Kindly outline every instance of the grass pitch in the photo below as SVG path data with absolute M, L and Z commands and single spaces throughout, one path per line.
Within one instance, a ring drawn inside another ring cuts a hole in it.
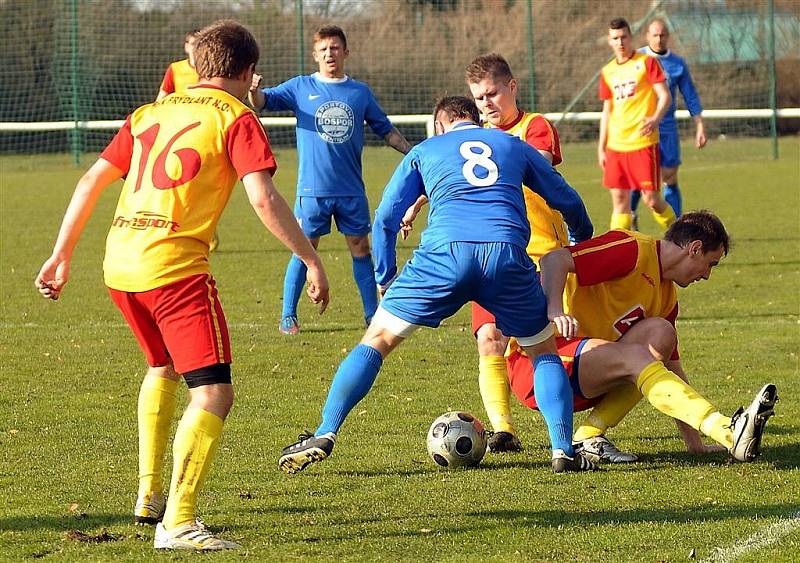
M 697 456 L 686 454 L 673 422 L 644 402 L 611 435 L 620 446 L 640 454 L 642 462 L 589 475 L 555 475 L 550 472 L 546 432 L 540 416 L 514 403 L 514 414 L 526 451 L 513 455 L 488 455 L 478 469 L 450 472 L 438 469 L 427 457 L 423 438 L 432 419 L 450 409 L 467 410 L 485 419 L 477 387 L 477 356 L 465 309 L 436 331 L 421 330 L 389 358 L 371 393 L 347 419 L 332 459 L 289 478 L 277 470 L 277 454 L 304 428 L 314 429 L 334 369 L 363 333 L 362 315 L 343 239 L 336 234 L 323 240 L 321 251 L 332 283 L 332 305 L 321 318 L 307 302 L 300 307 L 302 334 L 291 339 L 277 333 L 283 270 L 289 254 L 259 225 L 239 187 L 220 224 L 221 247 L 211 260 L 231 330 L 237 398 L 217 458 L 199 504 L 208 526 L 245 545 L 245 551 L 215 556 L 215 560 L 464 561 L 553 560 L 676 561 L 689 559 L 793 561 L 800 550 L 800 442 L 797 383 L 800 336 L 800 142 L 795 138 L 781 141 L 782 160 L 728 158 L 725 143 L 713 143 L 703 152 L 685 149 L 681 179 L 686 209 L 710 208 L 723 217 L 736 246 L 708 281 L 681 291 L 680 344 L 684 366 L 695 386 L 726 414 L 749 401 L 764 381 L 777 383 L 781 400 L 765 434 L 763 457 L 754 464 L 730 463 L 725 455 Z M 144 364 L 134 339 L 104 291 L 101 269 L 104 240 L 119 189 L 114 186 L 103 196 L 74 257 L 71 280 L 58 303 L 44 302 L 33 289 L 33 278 L 49 252 L 65 207 L 80 172 L 64 157 L 3 157 L 0 193 L 0 345 L 4 369 L 0 382 L 0 559 L 132 560 L 191 559 L 188 554 L 154 554 L 151 531 L 131 524 L 136 484 L 135 404 Z M 607 226 L 611 206 L 592 160 L 594 146 L 566 145 L 562 173 L 582 194 L 599 233 Z M 368 149 L 364 166 L 373 205 L 400 155 L 389 149 Z M 280 151 L 278 181 L 288 199 L 292 199 L 296 165 L 293 151 Z M 737 154 L 768 154 L 766 141 L 737 141 Z M 399 247 L 403 258 L 418 241 L 419 230 Z M 656 234 L 656 225 L 644 213 L 642 230 Z

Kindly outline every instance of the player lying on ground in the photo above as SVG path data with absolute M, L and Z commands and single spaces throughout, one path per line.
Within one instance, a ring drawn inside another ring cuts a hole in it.
M 272 176 L 277 166 L 263 129 L 252 110 L 241 101 L 247 93 L 259 54 L 258 44 L 247 29 L 227 19 L 201 31 L 194 51 L 201 84 L 136 109 L 96 162 L 80 180 L 65 215 L 53 252 L 34 282 L 44 298 L 57 299 L 68 280 L 72 253 L 101 193 L 116 180 L 125 178 L 105 248 L 104 277 L 112 298 L 136 337 L 150 367 L 141 386 L 137 408 L 139 437 L 139 492 L 133 515 L 137 523 L 157 524 L 154 547 L 167 549 L 216 550 L 240 547 L 236 543 L 217 538 L 196 520 L 196 497 L 210 468 L 234 397 L 231 376 L 231 349 L 226 321 L 209 268 L 208 253 L 212 235 L 237 180 L 241 179 L 250 202 L 263 225 L 308 265 L 309 296 L 324 309 L 328 301 L 328 283 L 321 261 L 273 183 Z M 173 446 L 173 469 L 168 498 L 163 494 L 162 471 L 181 376 L 189 387 L 190 401 L 176 431 Z
M 759 453 L 761 437 L 777 398 L 775 384 L 764 385 L 747 410 L 740 409 L 731 417 L 724 416 L 688 384 L 679 358 L 675 322 L 678 312 L 676 285 L 683 287 L 710 277 L 711 271 L 728 251 L 730 242 L 721 221 L 709 211 L 687 213 L 670 227 L 662 241 L 636 233 L 615 230 L 580 244 L 548 253 L 541 261 L 542 277 L 549 304 L 548 310 L 559 331 L 559 354 L 565 362 L 575 396 L 575 409 L 596 406 L 575 434 L 576 442 L 587 457 L 614 462 L 635 460 L 617 451 L 603 436 L 607 429 L 617 425 L 643 396 L 658 410 L 676 419 L 688 451 L 695 453 L 719 451 L 718 447 L 704 445 L 698 431 L 712 438 L 739 461 L 752 461 Z M 531 408 L 536 408 L 530 363 L 521 351 L 515 349 L 508 358 L 512 389 L 521 401 Z M 564 293 L 563 303 L 557 298 Z
M 560 210 L 577 235 L 586 238 L 593 228 L 580 197 L 536 150 L 520 139 L 495 129 L 484 129 L 478 126 L 478 111 L 472 99 L 450 96 L 439 101 L 433 114 L 438 134 L 411 149 L 393 174 L 377 210 L 373 232 L 376 261 L 376 280 L 385 295 L 365 336 L 340 365 L 334 377 L 322 414 L 322 422 L 313 435 L 301 435 L 298 442 L 285 448 L 278 465 L 291 474 L 330 456 L 336 435 L 350 410 L 369 392 L 385 357 L 421 326 L 436 327 L 470 301 L 476 301 L 496 316 L 497 325 L 505 334 L 514 335 L 537 367 L 536 399 L 548 425 L 553 452 L 552 468 L 557 472 L 593 469 L 594 465 L 575 453 L 572 444 L 572 396 L 567 376 L 556 349 L 553 326 L 546 317 L 546 303 L 535 267 L 525 250 L 530 234 L 521 185 L 537 190 L 551 208 Z M 430 200 L 430 219 L 419 247 L 399 274 L 396 262 L 396 240 L 402 215 L 423 194 Z

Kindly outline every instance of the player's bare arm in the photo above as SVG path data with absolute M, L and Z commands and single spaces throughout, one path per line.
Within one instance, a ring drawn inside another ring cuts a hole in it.
M 407 154 L 411 148 L 411 144 L 407 140 L 394 126 L 391 131 L 385 135 L 384 139 L 387 144 L 402 154 Z
M 553 154 L 549 151 L 545 150 L 537 149 L 540 154 L 552 165 L 553 161 Z
M 666 82 L 657 82 L 652 85 L 657 98 L 657 104 L 655 113 L 650 116 L 646 116 L 642 121 L 642 125 L 639 131 L 641 136 L 648 136 L 656 129 L 663 118 L 671 103 L 672 99 L 670 92 L 667 86 Z
M 700 149 L 704 147 L 707 143 L 707 139 L 705 131 L 704 123 L 701 115 L 695 115 L 693 118 L 696 126 L 695 143 L 696 148 Z
M 599 135 L 597 153 L 598 165 L 602 170 L 605 166 L 605 157 L 608 134 L 608 126 L 611 110 L 611 100 L 604 100 L 600 123 Z
M 676 424 L 681 435 L 688 452 L 695 454 L 717 453 L 727 451 L 722 445 L 716 444 L 706 445 L 703 441 L 700 432 L 679 420 L 675 419 Z M 681 366 L 680 360 L 670 360 L 664 363 L 667 368 L 688 383 L 688 378 Z
M 413 223 L 423 206 L 428 203 L 428 199 L 426 195 L 421 195 L 412 206 L 407 209 L 400 222 L 401 231 L 400 232 L 403 240 L 406 240 L 413 229 Z
M 123 176 L 124 172 L 103 158 L 97 160 L 79 180 L 63 219 L 51 256 L 43 265 L 35 280 L 35 285 L 43 297 L 56 300 L 69 278 L 71 256 L 83 230 L 94 209 L 96 203 L 104 189 Z
M 542 284 L 547 301 L 548 318 L 553 321 L 561 335 L 566 338 L 576 338 L 579 322 L 572 316 L 564 313 L 562 297 L 565 289 L 567 274 L 575 271 L 574 261 L 569 250 L 562 248 L 550 252 L 540 259 L 541 277 Z
M 265 95 L 260 89 L 263 77 L 261 74 L 253 74 L 253 78 L 252 78 L 248 93 L 248 100 L 251 106 L 257 110 L 259 110 L 264 107 L 265 101 Z
M 277 190 L 269 173 L 262 170 L 245 175 L 242 180 L 251 205 L 265 227 L 296 255 L 301 259 L 308 269 L 307 277 L 308 283 L 307 293 L 312 302 L 320 305 L 320 315 L 324 312 L 329 302 L 329 286 L 326 274 L 320 258 L 308 239 L 300 228 L 289 206 Z

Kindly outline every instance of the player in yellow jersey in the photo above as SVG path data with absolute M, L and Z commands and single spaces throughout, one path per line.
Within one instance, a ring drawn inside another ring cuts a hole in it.
M 190 86 L 197 84 L 199 81 L 199 77 L 195 67 L 194 55 L 193 55 L 195 43 L 200 31 L 198 28 L 187 33 L 184 38 L 184 48 L 187 58 L 182 60 L 171 63 L 168 67 L 163 78 L 156 100 L 160 100 L 169 94 L 183 91 Z M 217 231 L 215 231 L 211 240 L 209 247 L 210 252 L 214 252 L 219 247 L 219 237 Z
M 761 435 L 777 399 L 776 387 L 771 384 L 764 385 L 748 408 L 727 418 L 689 385 L 680 361 L 675 323 L 678 311 L 676 286 L 686 287 L 694 282 L 709 278 L 713 269 L 729 249 L 728 235 L 720 220 L 708 211 L 686 213 L 670 227 L 662 241 L 629 231 L 614 230 L 586 242 L 548 253 L 541 261 L 543 283 L 548 300 L 548 315 L 555 323 L 560 334 L 557 344 L 572 384 L 576 411 L 597 405 L 574 436 L 585 456 L 595 460 L 620 461 L 607 447 L 606 430 L 616 425 L 644 396 L 658 410 L 676 419 L 688 451 L 696 453 L 719 451 L 719 446 L 704 446 L 699 431 L 710 437 L 741 461 L 752 461 L 760 452 Z M 534 408 L 532 368 L 524 354 L 516 348 L 508 357 L 512 386 L 516 395 L 529 407 Z
M 196 29 L 187 33 L 184 38 L 184 51 L 186 54 L 186 59 L 174 62 L 169 65 L 162 80 L 156 100 L 160 100 L 169 94 L 185 90 L 188 86 L 196 84 L 200 81 L 195 65 L 193 50 L 200 30 Z
M 598 164 L 603 170 L 603 184 L 611 193 L 612 207 L 611 228 L 631 229 L 632 225 L 631 194 L 633 190 L 641 190 L 642 198 L 651 209 L 656 222 L 665 229 L 675 220 L 675 212 L 664 199 L 661 192 L 658 125 L 670 106 L 671 97 L 663 71 L 657 60 L 635 50 L 629 25 L 622 17 L 610 21 L 607 40 L 616 57 L 602 68 L 599 83 L 599 96 L 603 103 L 598 145 Z
M 277 166 L 264 131 L 251 109 L 241 101 L 247 93 L 259 55 L 258 44 L 246 28 L 227 19 L 211 25 L 199 33 L 195 54 L 201 83 L 135 110 L 96 162 L 80 180 L 64 217 L 53 252 L 36 277 L 35 284 L 45 298 L 57 299 L 68 280 L 72 253 L 101 193 L 116 180 L 125 178 L 107 239 L 103 273 L 109 293 L 135 335 L 149 366 L 141 387 L 137 409 L 139 436 L 139 491 L 134 513 L 136 523 L 157 524 L 154 546 L 161 549 L 221 550 L 239 546 L 215 536 L 196 520 L 196 498 L 211 465 L 221 437 L 223 422 L 232 407 L 231 350 L 227 325 L 208 262 L 209 244 L 218 220 L 239 178 L 261 223 L 308 265 L 308 296 L 324 310 L 328 302 L 328 283 L 320 258 L 298 226 L 291 211 L 271 180 Z M 161 474 L 181 377 L 188 384 L 190 400 L 174 434 L 172 482 L 165 499 Z

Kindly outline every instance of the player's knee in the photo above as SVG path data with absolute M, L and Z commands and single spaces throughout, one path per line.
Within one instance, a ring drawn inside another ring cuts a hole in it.
M 193 405 L 210 411 L 224 418 L 230 410 L 234 401 L 234 394 L 232 385 L 230 364 L 219 363 L 183 373 L 183 376 L 191 393 Z
M 649 344 L 651 349 L 651 353 L 660 361 L 665 361 L 671 356 L 677 345 L 677 334 L 674 326 L 668 320 L 661 318 L 654 318 L 649 329 Z
M 364 235 L 365 236 L 350 236 L 346 237 L 349 249 L 353 257 L 362 257 L 370 254 L 370 245 L 368 236 Z
M 677 179 L 678 167 L 673 167 L 669 168 L 662 168 L 662 181 L 668 185 L 672 185 L 676 183 Z
M 508 340 L 504 336 L 494 325 L 485 324 L 477 331 L 476 336 L 478 351 L 480 356 L 504 355 Z
M 171 364 L 164 366 L 150 366 L 147 372 L 146 377 L 158 377 L 173 380 L 177 380 L 181 377 L 174 369 L 174 368 Z

